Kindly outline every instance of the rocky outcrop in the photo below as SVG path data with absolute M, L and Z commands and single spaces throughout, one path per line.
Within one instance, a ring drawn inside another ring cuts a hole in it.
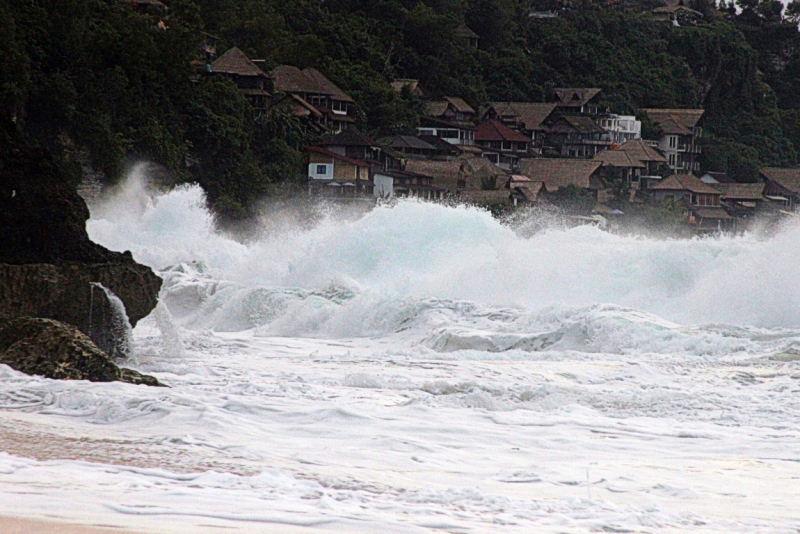
M 147 315 L 156 306 L 161 280 L 149 268 L 136 263 L 129 252 L 122 253 L 110 251 L 90 240 L 85 229 L 89 213 L 85 203 L 76 191 L 76 179 L 47 151 L 27 144 L 21 140 L 10 120 L 0 116 L 0 325 L 17 317 L 30 316 L 54 319 L 77 327 L 107 353 L 114 354 L 119 341 L 111 320 L 114 310 L 105 293 L 91 284 L 102 284 L 122 301 L 131 325 Z
M 109 289 L 123 302 L 129 321 L 133 327 L 155 307 L 162 280 L 146 267 L 131 262 L 127 263 L 78 263 L 13 265 L 0 263 L 0 319 L 10 319 L 25 316 L 55 319 L 75 326 L 91 338 L 96 345 L 109 354 L 115 353 L 119 335 L 113 324 L 113 307 L 105 293 L 91 284 L 98 283 Z
M 118 381 L 155 386 L 161 386 L 157 379 L 130 369 L 120 368 L 84 334 L 74 327 L 57 321 L 46 319 L 24 317 L 13 320 L 0 329 L 0 363 L 5 364 L 21 372 L 53 379 L 76 380 L 86 380 L 98 382 Z

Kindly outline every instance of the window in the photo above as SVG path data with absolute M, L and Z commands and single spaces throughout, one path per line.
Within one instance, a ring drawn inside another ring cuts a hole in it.
M 332 106 L 334 113 L 339 114 L 347 114 L 347 103 L 342 101 L 333 101 Z
M 502 143 L 501 150 L 506 151 L 511 151 L 512 149 L 512 143 L 508 141 L 503 141 Z
M 677 148 L 677 140 L 678 140 L 677 136 L 669 136 L 669 148 L 673 149 L 676 148 Z
M 669 166 L 674 167 L 676 163 L 676 159 L 675 154 L 669 154 Z
M 326 175 L 327 173 L 327 165 L 317 165 L 316 173 L 319 175 Z

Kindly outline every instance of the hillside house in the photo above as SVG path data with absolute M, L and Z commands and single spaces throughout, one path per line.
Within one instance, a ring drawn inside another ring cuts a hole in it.
M 395 197 L 401 197 L 418 198 L 428 200 L 443 200 L 448 194 L 448 190 L 433 185 L 434 178 L 430 175 L 403 170 L 391 169 L 378 171 L 373 174 L 374 194 L 375 198 L 389 199 Z
M 563 114 L 576 115 L 596 115 L 599 111 L 599 96 L 602 90 L 598 88 L 556 88 L 553 92 L 552 100 L 556 103 L 557 107 Z
M 475 145 L 475 131 L 474 122 L 477 112 L 462 99 L 457 97 L 445 97 L 444 100 L 428 102 L 425 108 L 425 116 L 420 119 L 420 125 L 417 129 L 418 135 L 432 135 L 440 138 L 454 145 Z
M 765 183 L 720 183 L 711 185 L 722 193 L 721 200 L 721 205 L 725 208 L 728 213 L 736 218 L 743 219 L 751 218 L 761 211 L 767 199 L 764 198 Z
M 477 49 L 479 45 L 479 36 L 472 30 L 465 25 L 461 25 L 454 31 L 455 37 L 464 41 L 471 47 Z
M 320 112 L 322 119 L 322 125 L 335 133 L 341 132 L 356 120 L 352 116 L 355 110 L 355 103 L 353 99 L 316 69 L 308 68 L 301 70 L 293 66 L 283 65 L 275 68 L 271 73 L 274 91 L 294 95 L 302 99 Z
M 441 150 L 432 144 L 416 136 L 399 134 L 390 136 L 380 139 L 380 145 L 388 147 L 400 153 L 409 158 L 420 159 L 432 157 L 441 154 Z
M 701 121 L 704 113 L 703 109 L 644 109 L 643 112 L 660 127 L 663 133 L 661 139 L 657 140 L 659 150 L 667 157 L 667 164 L 674 174 L 689 174 L 699 171 L 700 165 L 698 159 L 701 149 L 699 139 L 702 135 Z
M 769 167 L 760 169 L 760 174 L 765 182 L 764 196 L 769 200 L 776 203 L 784 209 L 791 212 L 796 211 L 800 203 L 800 168 L 773 168 Z
M 316 197 L 345 198 L 355 198 L 373 195 L 373 183 L 370 179 L 370 169 L 371 165 L 369 162 L 348 157 L 326 149 L 322 147 L 308 147 L 308 174 L 309 196 Z
M 272 101 L 271 109 L 286 109 L 293 115 L 299 119 L 302 126 L 305 131 L 312 131 L 317 133 L 321 133 L 325 132 L 324 122 L 325 122 L 323 114 L 316 108 L 298 96 L 293 94 L 283 94 L 275 97 Z
M 510 199 L 514 206 L 525 204 L 531 204 L 539 201 L 539 194 L 544 187 L 544 183 L 540 181 L 534 181 L 528 177 L 523 175 L 511 175 L 501 188 L 509 191 Z
M 396 79 L 391 83 L 392 89 L 398 93 L 402 93 L 402 92 L 406 87 L 411 95 L 420 98 L 424 97 L 424 93 L 419 86 L 419 81 L 415 79 Z
M 649 187 L 650 191 L 655 199 L 661 203 L 670 204 L 681 202 L 686 206 L 686 215 L 690 224 L 694 226 L 697 231 L 705 232 L 731 229 L 735 223 L 734 219 L 721 207 L 722 192 L 711 185 L 703 182 L 698 178 L 689 174 L 674 174 Z
M 625 179 L 632 190 L 646 189 L 652 184 L 661 180 L 659 173 L 666 162 L 666 158 L 655 149 L 649 146 L 639 138 L 625 143 L 613 149 L 601 152 L 595 155 L 593 159 L 600 161 L 606 166 L 612 166 L 620 169 L 621 176 Z
M 232 80 L 248 99 L 253 107 L 255 120 L 262 120 L 266 111 L 270 95 L 266 90 L 268 78 L 265 72 L 252 61 L 237 47 L 233 47 L 210 64 L 211 73 L 225 76 Z
M 553 120 L 548 128 L 543 149 L 543 154 L 574 158 L 590 158 L 599 152 L 608 149 L 612 144 L 610 134 L 594 122 L 590 117 L 566 115 Z
M 531 141 L 532 147 L 537 148 L 542 146 L 547 128 L 546 124 L 552 118 L 557 106 L 555 103 L 502 102 L 491 102 L 481 118 L 485 120 L 499 120 L 506 126 L 527 136 Z
M 475 144 L 484 149 L 482 156 L 501 168 L 507 171 L 515 170 L 520 158 L 529 155 L 531 140 L 524 135 L 506 126 L 498 120 L 490 120 L 477 126 L 475 136 Z
M 381 145 L 364 134 L 354 127 L 351 127 L 322 142 L 322 146 L 328 150 L 347 157 L 372 162 L 381 162 Z
M 673 6 L 660 7 L 653 10 L 654 18 L 660 21 L 668 22 L 675 26 L 691 26 L 695 25 L 703 19 L 704 15 L 698 11 L 689 8 L 683 5 L 671 5 Z
M 405 169 L 407 171 L 432 176 L 435 184 L 457 197 L 465 190 L 498 189 L 498 184 L 503 184 L 507 179 L 507 173 L 484 158 L 476 157 L 461 156 L 460 158 L 445 161 L 429 160 L 425 161 L 419 160 L 412 160 L 407 162 Z
M 597 122 L 599 126 L 609 133 L 611 138 L 612 143 L 620 145 L 628 141 L 635 140 L 641 138 L 641 130 L 642 126 L 641 121 L 636 120 L 635 116 L 611 114 L 607 114 L 600 116 Z
M 430 117 L 422 117 L 417 131 L 420 136 L 424 136 L 429 135 L 437 137 L 453 145 L 458 145 L 471 146 L 475 144 L 475 127 L 469 123 L 449 121 Z
M 598 172 L 603 164 L 599 161 L 558 158 L 538 158 L 536 159 L 525 159 L 520 162 L 520 173 L 535 182 L 542 182 L 545 190 L 549 193 L 557 192 L 562 187 L 572 186 L 590 191 L 596 200 L 607 187 Z

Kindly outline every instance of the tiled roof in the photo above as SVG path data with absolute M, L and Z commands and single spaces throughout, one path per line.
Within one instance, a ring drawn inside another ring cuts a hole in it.
M 704 113 L 703 109 L 660 108 L 658 109 L 650 108 L 640 110 L 647 114 L 649 118 L 660 125 L 665 129 L 664 123 L 670 120 L 679 125 L 690 130 L 695 127 L 702 117 Z
M 441 152 L 452 153 L 460 153 L 460 147 L 452 144 L 436 136 L 432 135 L 418 135 L 419 139 L 429 144 Z
M 705 194 L 714 194 L 721 195 L 720 191 L 714 187 L 701 181 L 700 179 L 692 175 L 683 175 L 673 174 L 652 185 L 649 189 L 656 190 L 679 191 L 688 191 L 692 193 Z
M 436 147 L 417 137 L 410 135 L 395 135 L 383 138 L 380 140 L 381 144 L 397 149 L 405 148 L 408 149 L 431 150 L 437 150 Z
M 569 133 L 573 131 L 584 134 L 604 134 L 607 132 L 594 122 L 590 117 L 580 116 L 565 116 L 560 118 L 552 124 L 549 131 L 559 133 Z
M 350 127 L 322 143 L 325 146 L 356 146 L 379 147 L 378 143 L 367 136 L 354 127 Z
M 522 122 L 526 130 L 539 131 L 544 129 L 544 122 L 550 117 L 557 106 L 557 103 L 540 103 L 518 102 L 494 102 L 489 105 L 499 117 L 518 117 Z
M 601 161 L 604 165 L 608 165 L 623 168 L 645 168 L 646 166 L 642 161 L 637 158 L 630 152 L 614 149 L 616 150 L 606 150 L 598 153 L 592 158 L 597 161 Z
M 257 66 L 237 47 L 233 47 L 227 51 L 221 56 L 211 63 L 212 72 L 245 76 L 266 76 L 266 74 Z
M 712 186 L 722 192 L 722 199 L 735 200 L 762 200 L 765 187 L 765 183 L 719 183 Z
M 444 97 L 446 101 L 450 103 L 457 110 L 462 113 L 469 114 L 475 114 L 475 110 L 460 97 Z
M 365 161 L 356 159 L 341 155 L 321 147 L 312 146 L 308 148 L 309 151 L 317 153 L 336 159 L 347 162 L 360 167 L 370 167 L 370 163 Z
M 601 165 L 601 161 L 576 159 L 542 158 L 536 159 L 520 159 L 520 172 L 534 181 L 544 182 L 546 188 L 550 193 L 562 187 L 573 185 L 585 189 L 590 189 L 592 175 Z
M 475 110 L 462 99 L 458 97 L 445 97 L 444 100 L 426 102 L 425 107 L 425 114 L 430 117 L 440 117 L 445 114 L 449 106 L 453 106 L 458 112 L 466 114 L 475 114 Z
M 498 141 L 511 141 L 521 143 L 528 143 L 532 142 L 529 138 L 511 129 L 503 124 L 498 120 L 491 120 L 478 125 L 475 134 L 475 142 Z
M 630 140 L 619 146 L 616 150 L 626 152 L 630 154 L 637 159 L 643 162 L 667 162 L 667 159 L 657 150 L 649 146 L 642 139 L 637 139 L 635 140 Z
M 274 90 L 290 93 L 302 93 L 315 94 L 329 96 L 335 100 L 349 102 L 353 102 L 352 98 L 348 95 L 316 69 L 308 68 L 301 70 L 297 67 L 285 65 L 281 65 L 271 71 L 271 75 L 274 80 Z
M 800 193 L 800 168 L 778 168 L 768 167 L 760 169 L 760 173 L 769 180 L 774 182 L 788 190 L 794 193 Z
M 558 107 L 582 107 L 602 91 L 600 88 L 556 88 L 554 90 L 557 101 Z
M 700 208 L 693 210 L 699 218 L 708 219 L 720 219 L 724 220 L 731 219 L 733 218 L 722 208 L 718 207 L 706 207 L 704 208 Z

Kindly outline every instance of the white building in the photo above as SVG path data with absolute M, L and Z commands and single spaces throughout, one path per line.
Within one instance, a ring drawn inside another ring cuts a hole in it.
M 642 126 L 641 121 L 636 120 L 635 116 L 608 114 L 598 119 L 599 126 L 611 134 L 611 142 L 621 145 L 627 141 L 640 139 Z

